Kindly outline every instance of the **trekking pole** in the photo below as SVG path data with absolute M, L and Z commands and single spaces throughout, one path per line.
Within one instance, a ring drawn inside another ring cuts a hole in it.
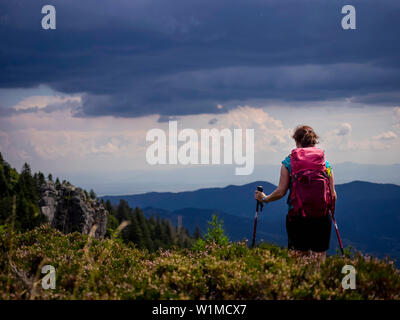
M 261 212 L 263 208 L 263 203 L 257 200 L 256 209 L 256 211 L 254 223 L 253 235 L 252 242 L 252 248 L 254 248 L 255 244 L 256 235 L 256 231 L 258 218 L 259 207 Z M 262 186 L 258 186 L 256 191 L 263 192 L 263 188 Z
M 334 225 L 338 241 L 343 258 L 344 256 L 344 252 L 342 243 L 338 228 L 334 215 L 335 215 L 335 202 L 333 202 L 331 213 L 332 220 Z

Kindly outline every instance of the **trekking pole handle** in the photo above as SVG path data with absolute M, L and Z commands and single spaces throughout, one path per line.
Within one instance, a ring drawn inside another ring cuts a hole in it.
M 261 212 L 263 208 L 263 203 L 257 200 L 256 211 L 257 212 L 259 211 L 259 207 Z M 261 186 L 257 186 L 257 191 L 262 192 L 263 192 L 263 187 Z

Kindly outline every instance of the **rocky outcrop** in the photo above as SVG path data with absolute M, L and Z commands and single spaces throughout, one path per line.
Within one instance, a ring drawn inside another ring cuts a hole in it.
M 39 204 L 41 211 L 47 218 L 51 226 L 65 233 L 77 231 L 83 234 L 89 234 L 93 227 L 96 226 L 94 234 L 94 238 L 103 238 L 106 232 L 107 218 L 107 212 L 98 200 L 91 199 L 83 189 L 74 186 L 67 182 L 56 184 L 52 181 L 48 181 L 41 186 L 41 195 Z

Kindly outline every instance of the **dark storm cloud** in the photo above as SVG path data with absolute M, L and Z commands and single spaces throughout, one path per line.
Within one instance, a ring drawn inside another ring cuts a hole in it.
M 395 104 L 399 103 L 400 79 L 400 45 L 398 38 L 400 27 L 400 2 L 396 0 L 374 0 L 351 1 L 357 10 L 357 30 L 344 31 L 341 27 L 341 9 L 348 1 L 293 0 L 283 1 L 250 0 L 246 1 L 210 0 L 137 0 L 133 1 L 123 0 L 47 1 L 17 0 L 0 4 L 0 34 L 2 41 L 0 55 L 0 88 L 32 87 L 44 83 L 64 93 L 84 93 L 83 102 L 76 116 L 112 115 L 126 117 L 161 114 L 160 122 L 171 116 L 222 112 L 216 105 L 223 104 L 225 111 L 251 100 L 309 101 L 348 98 L 364 103 Z M 57 30 L 47 31 L 41 29 L 41 6 L 54 3 L 57 11 Z

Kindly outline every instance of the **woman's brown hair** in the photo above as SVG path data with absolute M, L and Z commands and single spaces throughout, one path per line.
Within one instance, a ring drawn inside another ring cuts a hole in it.
M 319 143 L 318 138 L 319 140 L 319 137 L 315 132 L 312 127 L 304 125 L 299 125 L 301 126 L 297 126 L 292 137 L 300 146 L 304 148 L 308 147 L 312 147 Z

